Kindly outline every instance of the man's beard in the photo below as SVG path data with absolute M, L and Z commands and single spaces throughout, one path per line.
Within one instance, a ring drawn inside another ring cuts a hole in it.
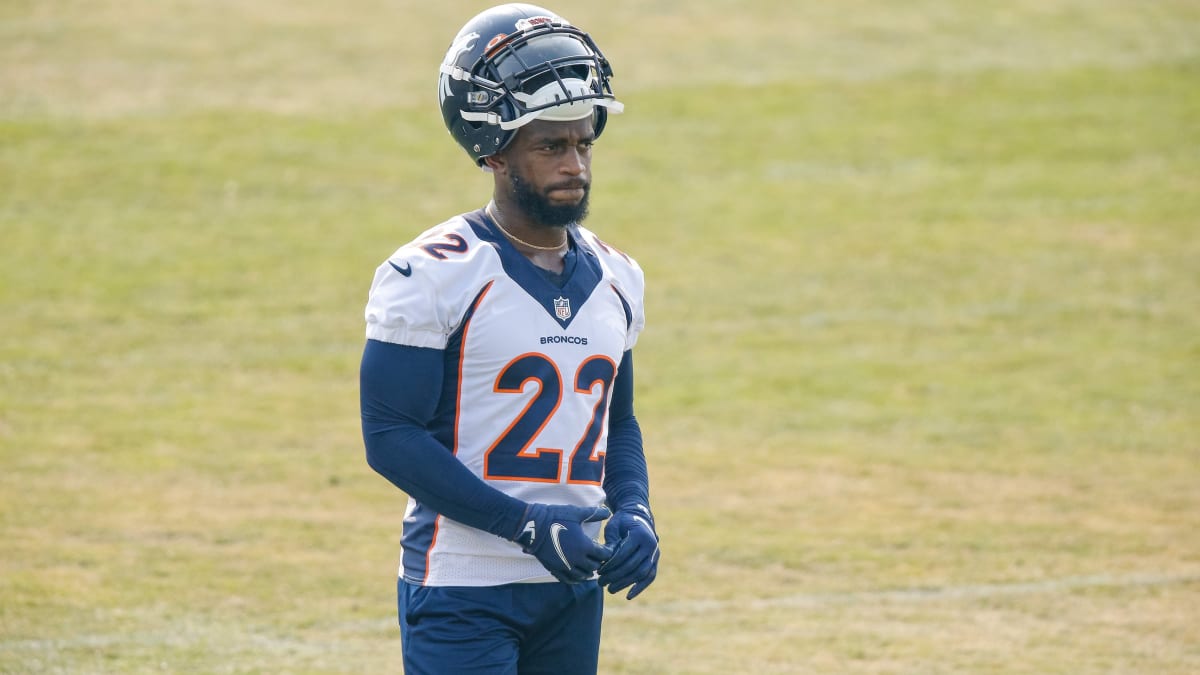
M 536 223 L 549 227 L 564 227 L 574 223 L 581 223 L 588 215 L 588 200 L 591 186 L 584 182 L 570 182 L 549 186 L 548 190 L 564 187 L 582 187 L 584 191 L 583 197 L 577 204 L 552 204 L 544 194 L 538 191 L 518 173 L 510 172 L 510 181 L 514 201 L 520 209 Z

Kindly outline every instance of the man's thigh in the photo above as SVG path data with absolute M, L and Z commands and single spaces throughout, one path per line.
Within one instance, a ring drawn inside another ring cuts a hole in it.
M 401 580 L 398 585 L 399 617 L 405 675 L 479 674 L 516 675 L 520 636 L 507 615 L 508 600 L 498 587 L 473 588 L 459 587 L 425 587 L 409 584 Z
M 603 591 L 596 581 L 578 584 L 529 584 L 545 588 L 530 589 L 530 599 L 536 608 L 540 606 L 539 620 L 527 629 L 520 651 L 519 675 L 595 674 L 597 668 L 603 606 Z
M 596 582 L 574 585 L 556 583 L 516 584 L 494 587 L 421 587 L 401 581 L 398 585 L 399 613 L 405 668 L 408 675 L 474 674 L 529 675 L 540 673 L 595 673 L 602 612 L 603 594 Z

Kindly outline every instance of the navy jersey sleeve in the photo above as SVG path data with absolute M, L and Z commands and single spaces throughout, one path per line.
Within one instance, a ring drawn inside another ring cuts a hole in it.
M 640 503 L 649 507 L 649 487 L 648 470 L 643 448 L 642 434 L 634 412 L 633 400 L 634 380 L 632 351 L 628 350 L 624 353 L 614 384 L 609 413 L 609 431 L 605 462 L 605 474 L 603 484 L 609 506 L 614 511 Z
M 519 529 L 526 504 L 489 486 L 454 457 L 451 451 L 431 435 L 426 427 L 434 414 L 441 391 L 443 376 L 443 350 L 368 340 L 363 355 L 360 371 L 360 396 L 362 427 L 368 465 L 410 496 L 443 516 L 509 540 Z

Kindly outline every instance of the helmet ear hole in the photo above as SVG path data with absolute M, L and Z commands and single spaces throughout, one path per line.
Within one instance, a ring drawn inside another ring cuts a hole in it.
M 479 134 L 481 123 L 460 120 L 451 131 L 454 136 L 465 139 L 475 138 Z

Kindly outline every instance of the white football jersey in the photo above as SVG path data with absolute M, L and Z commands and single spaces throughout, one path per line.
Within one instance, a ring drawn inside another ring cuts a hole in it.
M 526 502 L 588 506 L 603 503 L 602 481 L 611 388 L 624 352 L 633 347 L 644 324 L 642 271 L 636 262 L 578 225 L 568 228 L 577 256 L 575 269 L 561 288 L 553 283 L 500 234 L 482 209 L 450 219 L 397 250 L 376 272 L 365 313 L 367 339 L 444 350 L 446 378 L 431 432 L 474 474 L 501 491 Z M 405 518 L 401 574 L 411 583 L 438 586 L 485 586 L 527 581 L 554 581 L 540 563 L 516 544 L 445 518 L 410 498 Z M 593 537 L 599 537 L 600 522 L 584 525 Z

